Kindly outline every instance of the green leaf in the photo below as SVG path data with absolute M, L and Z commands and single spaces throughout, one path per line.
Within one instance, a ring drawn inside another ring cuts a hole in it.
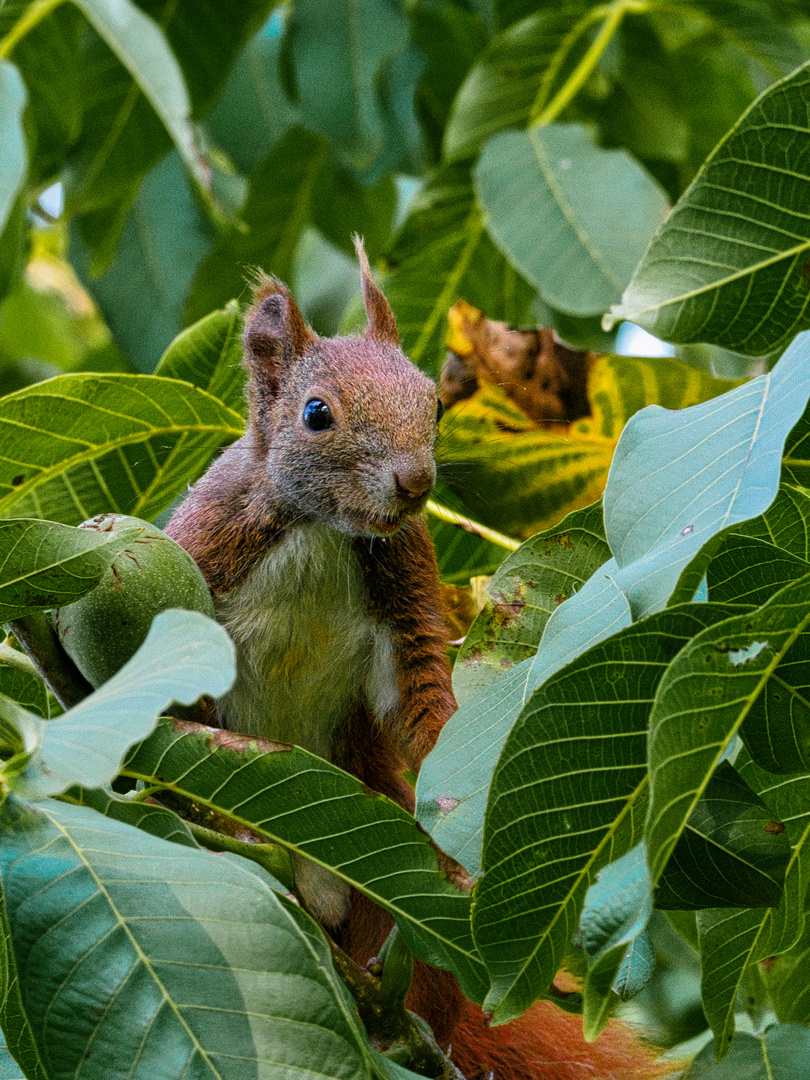
M 707 574 L 709 597 L 718 603 L 741 603 L 759 606 L 764 603 L 782 586 L 810 572 L 810 562 L 782 550 L 773 544 L 753 537 L 731 533 L 724 538 L 720 549 L 710 563 Z
M 49 182 L 61 171 L 67 154 L 80 135 L 82 123 L 82 100 L 80 92 L 80 42 L 87 23 L 80 12 L 73 4 L 63 4 L 50 12 L 46 18 L 30 27 L 24 37 L 17 41 L 13 51 L 14 60 L 22 74 L 28 95 L 26 118 L 31 156 L 29 167 L 29 186 Z M 0 38 L 15 24 L 14 5 L 7 2 L 0 14 Z M 31 11 L 30 5 L 19 5 L 17 17 L 25 6 Z
M 647 792 L 647 724 L 657 686 L 673 657 L 694 634 L 725 615 L 728 609 L 707 604 L 693 604 L 660 612 L 599 643 L 554 674 L 529 698 L 505 744 L 493 776 L 484 831 L 484 878 L 476 885 L 472 924 L 476 942 L 493 982 L 484 1007 L 493 1008 L 495 1022 L 505 1022 L 518 1015 L 547 990 L 563 961 L 588 889 L 603 866 L 630 850 L 639 841 Z
M 665 193 L 646 171 L 624 151 L 600 149 L 584 125 L 556 124 L 521 132 L 502 132 L 491 139 L 484 148 L 475 171 L 476 190 L 483 209 L 485 223 L 497 246 L 554 308 L 580 316 L 598 315 L 617 301 L 668 208 Z
M 444 357 L 443 343 L 447 327 L 447 312 L 460 296 L 493 317 L 517 324 L 526 320 L 534 291 L 496 249 L 486 233 L 475 201 L 468 164 L 442 167 L 413 199 L 408 216 L 394 238 L 386 255 L 386 263 L 390 270 L 385 277 L 384 290 L 396 316 L 403 347 L 413 361 L 437 377 Z
M 115 795 L 106 788 L 88 789 L 73 787 L 63 797 L 65 801 L 88 807 L 109 818 L 127 824 L 168 841 L 199 850 L 200 846 L 194 838 L 188 825 L 172 811 L 152 803 L 136 802 L 129 798 L 122 798 Z
M 782 482 L 775 500 L 762 516 L 736 526 L 735 531 L 770 543 L 799 559 L 810 562 L 810 493 Z M 796 428 L 801 425 L 801 420 L 788 437 L 783 469 Z
M 144 530 L 136 529 L 115 536 L 35 519 L 0 520 L 0 622 L 8 622 L 38 610 L 60 607 L 85 595 L 95 587 L 122 548 Z
M 204 126 L 242 174 L 249 175 L 257 168 L 290 127 L 300 122 L 298 110 L 288 99 L 282 85 L 280 70 L 280 60 L 283 40 L 281 21 L 277 13 L 249 40 L 236 60 L 215 106 Z
M 238 414 L 244 416 L 247 410 L 244 388 L 246 375 L 241 366 L 243 320 L 237 304 L 231 303 L 223 310 L 213 312 L 179 334 L 161 358 L 155 372 L 156 376 L 189 382 L 210 394 Z
M 727 619 L 699 634 L 674 660 L 660 686 L 650 720 L 650 748 L 651 801 L 646 830 L 652 880 L 655 885 L 716 769 L 747 716 L 756 717 L 763 693 L 767 695 L 770 740 L 785 739 L 789 733 L 789 708 L 773 699 L 781 692 L 801 693 L 808 641 L 806 630 L 810 617 L 807 595 L 809 575 L 784 587 L 756 611 Z
M 150 733 L 160 715 L 173 701 L 189 706 L 205 693 L 217 698 L 229 689 L 235 677 L 235 649 L 223 628 L 201 613 L 171 609 L 156 616 L 142 646 L 120 671 L 82 702 L 40 728 L 40 746 L 23 771 L 6 776 L 9 786 L 24 797 L 38 799 L 62 793 L 75 783 L 91 789 L 109 783 L 118 772 L 127 750 Z
M 179 5 L 167 9 L 164 0 L 139 0 L 138 6 L 161 26 L 171 49 L 182 70 L 192 103 L 195 118 L 202 116 L 213 103 L 232 66 L 234 58 L 252 32 L 263 22 L 278 0 L 249 0 L 234 6 L 221 4 L 216 0 L 196 0 L 192 6 Z
M 743 747 L 734 764 L 743 778 L 765 801 L 777 818 L 784 820 L 792 849 L 785 881 L 784 897 L 778 908 L 757 909 L 743 908 L 714 908 L 698 913 L 698 926 L 701 940 L 702 996 L 705 1013 L 715 1035 L 715 1044 L 718 1055 L 726 1052 L 734 1034 L 734 1013 L 738 996 L 747 973 L 752 965 L 794 949 L 802 932 L 810 871 L 810 779 L 807 775 L 775 776 L 758 767 Z M 778 961 L 775 968 L 784 969 L 793 953 Z M 783 1014 L 777 1003 L 777 1010 L 782 1020 L 795 1018 Z
M 22 124 L 22 117 L 26 102 L 26 90 L 17 68 L 6 60 L 0 60 L 0 146 L 4 147 L 0 160 L 0 234 L 4 230 L 17 197 L 23 186 L 27 172 L 28 159 L 26 142 Z
M 291 280 L 294 256 L 299 239 L 312 214 L 312 202 L 328 151 L 326 141 L 312 133 L 297 127 L 287 133 L 251 176 L 248 194 L 240 215 L 246 229 L 231 227 L 202 261 L 192 284 L 187 303 L 187 318 L 195 321 L 234 297 L 239 298 L 245 293 L 249 271 L 257 266 L 287 281 Z
M 740 1080 L 742 1076 L 749 1080 L 804 1080 L 807 1059 L 810 1054 L 810 1030 L 798 1024 L 783 1024 L 772 1027 L 762 1035 L 739 1033 L 727 1057 L 719 1064 L 715 1059 L 713 1049 L 710 1045 L 704 1048 L 682 1075 L 681 1080 Z
M 356 233 L 363 237 L 369 259 L 374 259 L 389 237 L 397 202 L 396 188 L 391 176 L 386 176 L 373 186 L 361 185 L 348 171 L 338 166 L 323 169 L 313 201 L 313 222 L 327 240 L 355 260 L 352 234 Z
M 89 1080 L 104 1080 L 124 1068 L 134 1080 L 151 1080 L 170 1063 L 171 1074 L 224 1079 L 248 1074 L 268 1080 L 290 1070 L 303 1079 L 370 1077 L 369 1050 L 351 999 L 332 968 L 329 948 L 317 925 L 300 909 L 265 886 L 257 875 L 211 853 L 182 848 L 83 808 L 47 800 L 35 812 L 11 798 L 3 806 L 0 876 L 7 909 L 6 952 L 17 968 L 20 998 L 40 1057 L 50 1076 L 84 1073 Z
M 168 153 L 144 177 L 130 210 L 122 220 L 120 239 L 100 275 L 94 269 L 93 253 L 83 238 L 84 228 L 73 228 L 71 234 L 71 257 L 84 284 L 100 308 L 119 346 L 137 370 L 147 373 L 153 371 L 160 355 L 182 328 L 185 303 L 198 267 L 210 248 L 213 237 L 211 228 L 202 215 L 177 153 Z
M 439 866 L 437 852 L 409 813 L 383 796 L 370 792 L 361 781 L 301 748 L 256 742 L 250 738 L 162 720 L 151 737 L 133 751 L 124 766 L 125 774 L 172 790 L 219 812 L 323 866 L 374 900 L 394 916 L 413 953 L 432 965 L 454 970 L 467 996 L 480 1001 L 486 989 L 485 974 L 473 947 L 469 921 L 470 897 L 451 884 Z
M 655 905 L 661 909 L 697 910 L 713 907 L 769 907 L 780 904 L 791 847 L 783 823 L 774 820 L 774 814 L 745 782 L 728 761 L 722 761 L 710 778 L 701 797 L 687 821 L 655 890 Z
M 191 120 L 191 108 L 187 88 L 178 63 L 160 26 L 130 0 L 73 0 L 124 69 L 123 73 L 107 79 L 103 116 L 107 117 L 106 136 L 95 141 L 86 123 L 80 157 L 82 166 L 76 179 L 81 196 L 74 188 L 72 198 L 79 198 L 85 208 L 114 206 L 121 193 L 121 181 L 126 175 L 125 161 L 129 164 L 131 180 L 128 186 L 133 197 L 143 171 L 155 162 L 150 156 L 132 159 L 133 144 L 142 151 L 150 139 L 135 139 L 141 117 L 135 106 L 141 93 L 174 144 L 199 194 L 210 204 L 209 183 L 202 153 Z M 117 218 L 131 201 L 124 197 L 123 204 L 113 212 Z
M 7 641 L 0 644 L 0 694 L 10 699 L 26 710 L 44 719 L 60 714 L 62 710 L 26 654 L 14 648 Z
M 538 11 L 494 37 L 467 76 L 454 101 L 444 136 L 444 156 L 449 161 L 464 159 L 476 153 L 489 137 L 505 128 L 524 128 L 528 122 L 542 89 L 545 99 L 562 63 L 577 37 L 576 17 L 586 8 L 581 3 L 560 9 Z
M 442 847 L 474 874 L 479 873 L 481 824 L 491 775 L 505 738 L 529 695 L 551 675 L 590 646 L 629 625 L 632 620 L 666 605 L 684 568 L 713 537 L 731 525 L 762 513 L 776 493 L 782 442 L 806 403 L 810 382 L 806 358 L 810 334 L 798 339 L 770 373 L 704 404 L 673 413 L 653 405 L 632 417 L 620 437 L 604 497 L 606 533 L 615 557 L 603 564 L 581 589 L 552 613 L 536 655 L 510 670 L 459 709 L 443 729 L 434 749 L 424 762 L 417 785 L 417 818 Z
M 810 440 L 810 409 L 808 409 L 796 423 L 789 436 L 786 444 L 783 462 L 783 483 L 802 489 L 810 488 Z
M 586 893 L 579 925 L 579 940 L 588 960 L 588 970 L 584 990 L 584 1028 L 587 1038 L 595 1038 L 601 1031 L 616 1000 L 611 990 L 625 1001 L 640 991 L 652 975 L 655 959 L 646 927 L 652 912 L 652 898 L 643 843 L 639 843 L 618 859 L 604 867 Z
M 296 88 L 303 121 L 308 128 L 326 137 L 347 163 L 360 172 L 368 170 L 385 150 L 386 132 L 379 83 L 387 66 L 406 48 L 408 41 L 408 22 L 402 4 L 376 0 L 335 0 L 326 7 L 317 0 L 298 0 L 292 11 L 288 31 L 291 52 L 295 67 Z
M 806 218 L 799 209 L 807 200 L 807 162 L 810 158 L 810 65 L 806 65 L 762 94 L 716 149 L 664 223 L 643 258 L 620 303 L 612 309 L 605 326 L 627 318 L 666 340 L 679 342 L 706 341 L 750 355 L 763 355 L 785 346 L 796 332 L 809 324 L 810 289 L 806 280 L 810 239 Z
M 166 508 L 180 491 L 202 473 L 215 449 L 242 435 L 242 418 L 205 392 L 185 384 L 149 376 L 81 374 L 61 376 L 0 399 L 0 517 L 29 515 L 75 524 L 100 512 L 116 512 L 151 518 Z
M 550 614 L 586 581 L 611 554 L 604 536 L 601 501 L 569 515 L 558 525 L 534 536 L 505 559 L 487 586 L 488 603 L 472 625 L 459 652 L 453 677 L 455 695 L 460 706 L 507 670 L 535 653 Z

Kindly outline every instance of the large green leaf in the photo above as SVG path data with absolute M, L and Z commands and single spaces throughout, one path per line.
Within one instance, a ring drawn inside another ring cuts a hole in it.
M 205 121 L 205 127 L 243 175 L 251 174 L 291 126 L 300 121 L 299 112 L 287 97 L 282 86 L 280 64 L 283 41 L 281 20 L 276 13 L 247 43 L 237 58 L 214 108 Z
M 682 1075 L 682 1080 L 752 1080 L 804 1080 L 806 1073 L 806 1064 L 810 1050 L 810 1031 L 800 1024 L 780 1024 L 759 1035 L 744 1033 L 738 1035 L 727 1057 L 721 1062 L 717 1062 L 711 1045 L 704 1048 Z
M 161 358 L 155 372 L 156 376 L 189 382 L 212 395 L 241 416 L 247 411 L 244 387 L 246 374 L 241 365 L 243 320 L 237 304 L 231 303 L 223 310 L 213 312 L 178 335 Z
M 402 5 L 384 0 L 336 0 L 325 6 L 317 0 L 298 0 L 293 8 L 288 31 L 291 51 L 295 66 L 296 86 L 303 122 L 312 130 L 328 138 L 340 155 L 359 172 L 367 171 L 384 152 L 388 134 L 380 85 L 387 68 L 406 48 L 408 41 L 408 22 Z
M 6 905 L 5 952 L 18 978 L 19 996 L 40 1069 L 35 1075 L 51 1079 L 80 1072 L 90 1080 L 106 1080 L 124 1069 L 133 1080 L 152 1080 L 160 1073 L 217 1080 L 273 1080 L 292 1073 L 301 1078 L 371 1078 L 370 1054 L 350 997 L 332 969 L 329 947 L 315 923 L 296 906 L 266 887 L 256 874 L 214 854 L 178 846 L 84 808 L 48 800 L 35 810 L 10 797 L 1 809 L 0 878 Z M 2 1019 L 9 1037 L 20 1028 L 20 1018 L 6 1008 Z
M 235 677 L 235 650 L 225 631 L 211 619 L 197 612 L 170 609 L 156 616 L 143 644 L 126 664 L 98 690 L 59 717 L 39 726 L 39 745 L 20 770 L 13 758 L 7 766 L 6 781 L 9 787 L 26 798 L 40 798 L 61 793 L 76 783 L 89 788 L 101 787 L 114 779 L 129 748 L 149 734 L 160 715 L 174 700 L 189 706 L 205 693 L 217 698 L 229 689 Z
M 475 170 L 476 192 L 483 208 L 485 224 L 500 250 L 539 289 L 544 300 L 554 308 L 579 316 L 598 315 L 617 301 L 666 212 L 668 199 L 657 183 L 626 151 L 600 149 L 585 126 L 556 124 L 521 132 L 502 132 L 486 143 Z
M 174 144 L 199 194 L 210 204 L 209 173 L 191 119 L 191 104 L 182 72 L 160 26 L 130 0 L 72 0 L 80 8 L 110 52 L 96 50 L 95 63 L 88 64 L 85 75 L 92 76 L 90 95 L 93 111 L 86 114 L 82 136 L 72 172 L 71 200 L 85 211 L 101 212 L 102 223 L 95 221 L 84 236 L 104 244 L 104 259 L 111 257 L 124 214 L 136 192 L 142 175 L 170 145 Z
M 287 133 L 250 177 L 250 187 L 240 215 L 243 225 L 231 227 L 202 261 L 192 284 L 187 304 L 187 318 L 198 319 L 233 298 L 241 298 L 247 291 L 247 279 L 251 270 L 258 267 L 286 281 L 291 279 L 294 255 L 300 236 L 312 213 L 312 200 L 329 151 L 325 140 L 297 126 Z
M 557 526 L 533 537 L 505 559 L 487 586 L 488 602 L 471 627 L 460 650 L 454 670 L 453 681 L 457 701 L 462 704 L 507 670 L 535 653 L 547 621 L 553 610 L 581 586 L 611 554 L 604 536 L 601 501 L 569 515 Z
M 786 952 L 795 946 L 802 931 L 808 884 L 810 880 L 810 781 L 806 775 L 795 775 L 787 779 L 774 776 L 757 767 L 743 748 L 736 762 L 740 774 L 760 795 L 775 814 L 784 820 L 792 849 L 785 882 L 784 899 L 778 908 L 759 909 L 741 908 L 715 908 L 697 913 L 701 941 L 702 987 L 703 1008 L 715 1035 L 717 1052 L 725 1053 L 734 1033 L 734 1013 L 737 997 L 748 969 L 753 964 Z
M 651 243 L 620 303 L 614 307 L 605 324 L 628 318 L 663 338 L 676 342 L 707 341 L 751 355 L 766 354 L 783 346 L 809 322 L 810 293 L 806 273 L 810 236 L 806 215 L 801 208 L 808 202 L 810 149 L 810 65 L 806 65 L 762 94 L 710 157 Z
M 8 622 L 38 610 L 60 607 L 82 597 L 97 585 L 119 552 L 144 530 L 136 526 L 116 535 L 88 530 L 80 530 L 54 522 L 35 519 L 0 520 L 0 622 Z
M 393 914 L 414 953 L 429 963 L 454 971 L 467 995 L 480 1001 L 486 991 L 486 978 L 472 943 L 469 919 L 471 897 L 452 885 L 440 868 L 436 850 L 408 812 L 381 795 L 369 791 L 360 780 L 304 750 L 189 725 L 162 721 L 152 735 L 124 763 L 125 774 L 176 792 L 223 814 L 329 869 Z
M 758 538 L 772 544 L 797 558 L 810 562 L 810 493 L 783 482 L 773 503 L 761 517 L 753 519 L 736 527 L 735 532 Z M 804 425 L 803 417 L 795 426 L 786 444 L 783 471 L 788 457 L 791 453 L 790 444 L 797 429 Z
M 209 394 L 185 383 L 146 375 L 64 375 L 0 399 L 0 517 L 29 515 L 75 524 L 97 513 L 113 511 L 151 518 L 167 507 L 178 493 L 202 473 L 215 449 L 243 434 L 242 418 Z
M 746 718 L 755 714 L 762 695 L 767 693 L 772 742 L 790 722 L 790 696 L 803 694 L 810 636 L 807 632 L 810 615 L 807 593 L 810 574 L 784 587 L 756 611 L 728 619 L 702 632 L 675 658 L 660 685 L 651 717 L 649 747 L 651 799 L 646 831 L 652 880 L 655 884 L 698 801 Z M 788 701 L 779 703 L 774 699 L 781 692 Z
M 503 129 L 525 127 L 541 94 L 546 98 L 560 65 L 576 40 L 576 17 L 585 10 L 585 5 L 577 3 L 558 9 L 540 10 L 505 30 L 492 40 L 468 74 L 454 101 L 444 136 L 444 154 L 448 161 L 463 159 L 475 153 L 490 136 Z
M 710 563 L 707 574 L 709 597 L 716 602 L 727 603 L 743 603 L 759 606 L 785 584 L 810 572 L 810 562 L 784 551 L 772 543 L 749 536 L 732 533 L 724 538 L 720 549 Z
M 0 160 L 0 234 L 4 229 L 18 194 L 25 180 L 27 169 L 27 151 L 25 137 L 22 126 L 22 115 L 26 102 L 26 91 L 18 70 L 15 66 L 4 60 L 0 60 L 0 146 L 4 147 Z
M 775 820 L 772 812 L 726 760 L 718 765 L 685 825 L 656 889 L 655 904 L 662 909 L 695 910 L 730 906 L 769 907 L 780 903 L 790 854 L 790 847 L 783 823 Z
M 647 724 L 657 686 L 671 660 L 695 633 L 726 615 L 728 608 L 698 603 L 660 612 L 595 646 L 543 683 L 529 698 L 507 740 L 493 776 L 484 834 L 484 877 L 476 886 L 473 926 L 476 943 L 493 981 L 486 1003 L 499 1023 L 519 1015 L 548 989 L 562 962 L 578 922 L 585 894 L 601 867 L 630 850 L 640 838 L 648 785 L 646 754 Z
M 161 26 L 171 49 L 182 70 L 192 104 L 194 118 L 202 116 L 213 102 L 229 72 L 234 58 L 246 40 L 265 18 L 278 0 L 248 0 L 237 5 L 224 5 L 215 0 L 195 0 L 193 5 L 180 4 L 167 7 L 165 0 L 138 0 L 138 6 Z
M 592 645 L 628 625 L 636 618 L 662 607 L 669 601 L 683 570 L 714 536 L 731 525 L 764 513 L 777 491 L 782 444 L 804 407 L 810 390 L 810 373 L 807 362 L 810 335 L 801 336 L 770 373 L 710 401 L 675 413 L 653 406 L 631 417 L 620 438 L 604 497 L 606 534 L 614 556 L 550 616 L 536 655 L 508 671 L 476 697 L 464 704 L 445 726 L 433 751 L 424 762 L 417 785 L 417 816 L 441 846 L 475 874 L 479 869 L 482 819 L 491 775 L 505 738 L 530 694 L 549 676 Z
M 403 347 L 410 357 L 431 374 L 438 375 L 442 364 L 447 312 L 460 296 L 490 315 L 514 324 L 526 321 L 533 290 L 495 248 L 485 231 L 474 197 L 468 164 L 441 168 L 412 201 L 407 218 L 393 240 L 385 258 L 390 271 L 385 278 L 384 289 L 396 315 Z
M 71 230 L 71 257 L 86 287 L 98 305 L 113 333 L 116 342 L 137 370 L 146 373 L 152 372 L 161 354 L 184 326 L 184 311 L 188 293 L 200 263 L 211 247 L 213 230 L 202 214 L 178 155 L 173 151 L 165 156 L 143 178 L 131 208 L 121 223 L 121 234 L 112 257 L 106 260 L 103 273 L 98 274 L 93 266 L 93 253 L 82 237 L 86 229 L 75 227 Z
M 72 4 L 62 4 L 33 26 L 15 44 L 12 55 L 25 83 L 28 99 L 26 123 L 30 153 L 29 182 L 32 186 L 52 179 L 63 167 L 66 154 L 81 132 L 82 102 L 80 92 L 80 42 L 86 23 L 80 11 Z M 0 40 L 15 27 L 24 8 L 32 15 L 31 4 L 7 2 L 0 11 Z M 3 138 L 0 143 L 8 145 Z

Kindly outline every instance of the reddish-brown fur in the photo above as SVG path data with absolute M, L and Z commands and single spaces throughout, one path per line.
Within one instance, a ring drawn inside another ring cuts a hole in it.
M 306 325 L 286 286 L 266 278 L 255 289 L 245 336 L 250 422 L 247 435 L 214 464 L 170 522 L 167 531 L 192 554 L 215 594 L 226 594 L 244 582 L 256 564 L 303 515 L 279 498 L 265 464 L 273 446 L 287 379 L 313 349 L 333 378 L 342 358 L 357 379 L 377 380 L 385 392 L 369 403 L 368 423 L 357 430 L 358 455 L 387 422 L 387 408 L 402 408 L 400 380 L 407 363 L 397 347 L 398 339 L 394 315 L 371 277 L 362 247 L 358 245 L 369 330 L 365 338 L 319 339 Z M 383 726 L 360 703 L 347 718 L 333 745 L 332 760 L 413 812 L 413 791 L 401 776 L 405 766 L 417 769 L 455 708 L 446 656 L 441 600 L 435 557 L 427 528 L 420 520 L 410 515 L 403 526 L 383 540 L 359 533 L 351 541 L 360 568 L 370 615 L 390 631 L 400 699 Z M 523 1018 L 506 1026 L 488 1028 L 481 1010 L 464 999 L 453 976 L 418 962 L 407 1004 L 431 1024 L 441 1045 L 452 1045 L 452 1058 L 469 1078 L 492 1070 L 496 1080 L 636 1080 L 661 1075 L 652 1058 L 626 1027 L 613 1024 L 595 1045 L 583 1042 L 580 1020 L 545 1002 L 536 1006 Z M 341 945 L 361 964 L 374 955 L 391 927 L 390 916 L 356 893 L 347 922 L 338 933 Z M 386 432 L 392 446 L 424 443 L 425 419 L 415 417 L 412 430 Z M 422 494 L 415 500 L 400 492 L 404 513 L 410 514 L 424 502 Z M 328 492 L 320 491 L 319 516 L 328 515 Z M 424 389 L 413 374 L 414 400 Z M 426 468 L 418 462 L 408 475 L 417 475 Z M 354 497 L 342 492 L 341 498 L 349 504 Z

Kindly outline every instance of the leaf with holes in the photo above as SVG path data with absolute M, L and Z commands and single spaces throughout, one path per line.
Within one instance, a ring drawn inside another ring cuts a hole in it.
M 61 376 L 0 399 L 0 518 L 25 515 L 76 524 L 96 514 L 111 511 L 150 518 L 164 510 L 180 492 L 203 472 L 215 450 L 243 434 L 243 419 L 211 395 L 187 384 L 149 376 L 79 374 Z
M 518 1016 L 547 990 L 562 963 L 579 919 L 585 896 L 600 869 L 635 846 L 640 838 L 648 788 L 646 750 L 648 720 L 658 683 L 675 655 L 695 634 L 727 614 L 728 608 L 698 603 L 661 612 L 592 647 L 548 679 L 528 700 L 505 744 L 493 776 L 484 830 L 484 877 L 476 886 L 473 926 L 476 943 L 493 982 L 484 1007 L 493 1009 L 496 1023 Z
M 471 627 L 459 652 L 453 675 L 454 692 L 460 705 L 489 684 L 502 673 L 535 653 L 547 621 L 553 610 L 579 588 L 611 554 L 604 536 L 601 501 L 569 515 L 557 526 L 533 537 L 505 559 L 487 586 L 488 602 Z

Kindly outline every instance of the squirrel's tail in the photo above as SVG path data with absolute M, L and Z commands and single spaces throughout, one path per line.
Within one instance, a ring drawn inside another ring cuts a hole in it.
M 492 1071 L 495 1080 L 650 1080 L 672 1070 L 657 1064 L 653 1056 L 626 1026 L 612 1021 L 594 1044 L 584 1042 L 580 1017 L 566 1013 L 550 1002 L 538 1002 L 523 1016 L 499 1027 L 487 1027 L 481 1010 L 468 1002 L 464 1003 L 454 1035 L 451 1058 L 467 1078 Z
M 580 1016 L 566 1013 L 550 1001 L 538 1002 L 524 1016 L 507 1024 L 489 1027 L 481 1009 L 464 998 L 453 975 L 415 960 L 413 981 L 405 1005 L 424 1018 L 433 1030 L 440 1046 L 447 1052 L 449 1045 L 451 1059 L 469 1080 L 492 1071 L 495 1080 L 651 1080 L 672 1074 L 672 1067 L 657 1063 L 653 1052 L 628 1026 L 612 1020 L 596 1042 L 585 1043 Z M 366 963 L 384 938 L 391 924 L 389 917 L 367 899 L 356 893 L 342 945 L 359 963 Z

